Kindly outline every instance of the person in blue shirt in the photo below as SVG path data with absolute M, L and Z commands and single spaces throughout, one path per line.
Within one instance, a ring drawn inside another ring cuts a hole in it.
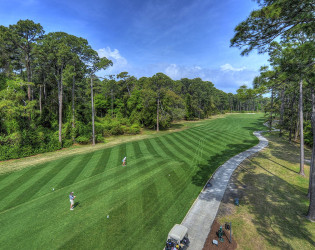
M 74 199 L 77 197 L 73 195 L 75 193 L 71 192 L 69 196 L 70 202 L 70 210 L 74 210 Z

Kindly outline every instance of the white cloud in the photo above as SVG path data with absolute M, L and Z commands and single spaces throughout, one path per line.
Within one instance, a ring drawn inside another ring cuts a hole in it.
M 203 69 L 199 66 L 180 66 L 175 64 L 171 64 L 167 66 L 162 70 L 166 75 L 167 75 L 173 79 L 190 78 L 204 77 L 204 69 Z
M 128 62 L 120 53 L 118 49 L 111 50 L 110 46 L 105 48 L 102 48 L 97 50 L 99 56 L 101 57 L 105 57 L 113 62 L 113 66 L 109 68 L 108 69 L 109 73 L 113 73 L 114 74 L 119 73 L 123 71 L 126 71 L 129 66 L 128 67 Z
M 198 65 L 194 66 L 186 66 L 174 64 L 163 65 L 159 64 L 151 67 L 150 72 L 146 72 L 149 77 L 157 72 L 163 72 L 174 80 L 178 80 L 182 78 L 187 78 L 191 79 L 199 77 L 205 81 L 211 81 L 215 86 L 217 88 L 226 92 L 236 93 L 236 91 L 240 86 L 245 84 L 250 88 L 252 84 L 253 78 L 259 74 L 258 71 L 241 68 L 235 68 L 230 65 L 222 68 L 222 66 L 215 68 L 204 68 Z
M 173 79 L 177 79 L 179 76 L 179 70 L 180 70 L 178 66 L 176 64 L 172 64 L 168 66 L 165 70 L 166 75 L 167 75 Z
M 231 65 L 227 63 L 228 64 L 225 64 L 221 66 L 220 67 L 221 70 L 224 71 L 242 71 L 246 69 L 246 67 L 236 68 L 235 68 Z

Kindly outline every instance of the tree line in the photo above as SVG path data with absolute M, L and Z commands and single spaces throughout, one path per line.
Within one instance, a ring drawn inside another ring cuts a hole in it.
M 200 78 L 173 80 L 163 73 L 158 73 L 150 77 L 142 77 L 138 79 L 125 72 L 115 75 L 104 75 L 100 77 L 96 73 L 113 65 L 111 61 L 106 58 L 100 58 L 95 50 L 91 47 L 86 39 L 62 32 L 51 32 L 46 34 L 42 26 L 30 20 L 20 20 L 16 24 L 0 27 L 0 160 L 23 157 L 43 152 L 52 151 L 78 143 L 82 144 L 103 142 L 106 136 L 114 135 L 139 133 L 142 127 L 156 130 L 168 128 L 173 121 L 183 119 L 190 120 L 207 118 L 214 114 L 228 112 L 243 112 L 253 110 L 263 110 L 269 98 L 263 98 L 257 91 L 253 91 L 244 86 L 238 94 L 226 93 L 217 89 L 211 81 L 204 81 Z
M 274 121 L 277 120 L 280 136 L 287 130 L 290 142 L 293 138 L 300 141 L 300 169 L 299 174 L 305 177 L 304 168 L 304 142 L 313 147 L 312 152 L 310 171 L 310 179 L 308 193 L 310 199 L 310 203 L 307 218 L 312 221 L 315 221 L 315 107 L 315 65 L 314 61 L 315 57 L 315 5 L 313 0 L 256 0 L 259 6 L 258 10 L 253 11 L 247 19 L 239 24 L 235 29 L 235 34 L 231 41 L 231 46 L 238 47 L 242 49 L 241 55 L 245 55 L 256 49 L 260 53 L 268 53 L 270 65 L 262 67 L 260 75 L 254 79 L 254 87 L 271 94 L 270 103 L 265 107 L 268 113 L 267 120 L 269 124 L 270 130 Z

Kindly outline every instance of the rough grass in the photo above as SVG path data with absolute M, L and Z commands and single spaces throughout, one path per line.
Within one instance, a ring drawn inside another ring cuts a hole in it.
M 294 143 L 290 144 L 275 133 L 265 135 L 269 141 L 269 147 L 243 163 L 232 176 L 233 188 L 237 190 L 236 194 L 232 192 L 225 192 L 224 202 L 221 206 L 218 218 L 221 223 L 228 221 L 232 221 L 233 233 L 234 237 L 240 249 L 315 249 L 315 224 L 308 221 L 305 217 L 308 210 L 309 203 L 306 196 L 308 187 L 309 166 L 305 165 L 306 178 L 299 175 L 299 149 L 298 145 Z M 240 197 L 240 206 L 236 207 L 232 204 L 235 197 Z M 311 151 L 306 148 L 306 158 L 310 159 Z
M 236 154 L 256 144 L 259 140 L 251 134 L 255 130 L 262 129 L 262 115 L 233 114 L 219 119 L 205 121 L 182 131 L 171 133 L 162 133 L 142 140 L 132 141 L 79 154 L 72 154 L 56 158 L 55 160 L 0 175 L 0 223 L 1 227 L 0 246 L 4 249 L 54 249 L 58 248 L 89 249 L 97 248 L 108 249 L 143 249 L 149 245 L 151 249 L 162 249 L 168 232 L 175 223 L 180 223 L 205 183 L 218 166 Z M 69 211 L 68 193 L 73 190 L 77 196 L 75 211 Z M 127 155 L 127 167 L 121 167 L 121 159 Z

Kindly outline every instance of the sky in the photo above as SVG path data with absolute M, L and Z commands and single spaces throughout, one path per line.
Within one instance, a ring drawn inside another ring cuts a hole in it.
M 125 71 L 138 78 L 145 76 L 150 77 L 160 71 L 175 80 L 183 78 L 188 78 L 192 79 L 198 77 L 205 81 L 211 81 L 217 88 L 227 92 L 235 93 L 238 88 L 244 84 L 251 88 L 253 78 L 258 75 L 260 67 L 268 64 L 266 55 L 259 55 L 254 51 L 248 56 L 241 56 L 239 48 L 230 48 L 230 40 L 234 34 L 234 28 L 248 17 L 251 11 L 258 8 L 256 3 L 250 0 L 114 0 L 0 0 L 0 25 L 8 26 L 20 20 L 30 19 L 42 25 L 46 33 L 60 31 L 87 39 L 92 48 L 98 52 L 101 57 L 106 57 L 113 61 L 113 66 L 97 74 L 101 76 L 120 73 Z

